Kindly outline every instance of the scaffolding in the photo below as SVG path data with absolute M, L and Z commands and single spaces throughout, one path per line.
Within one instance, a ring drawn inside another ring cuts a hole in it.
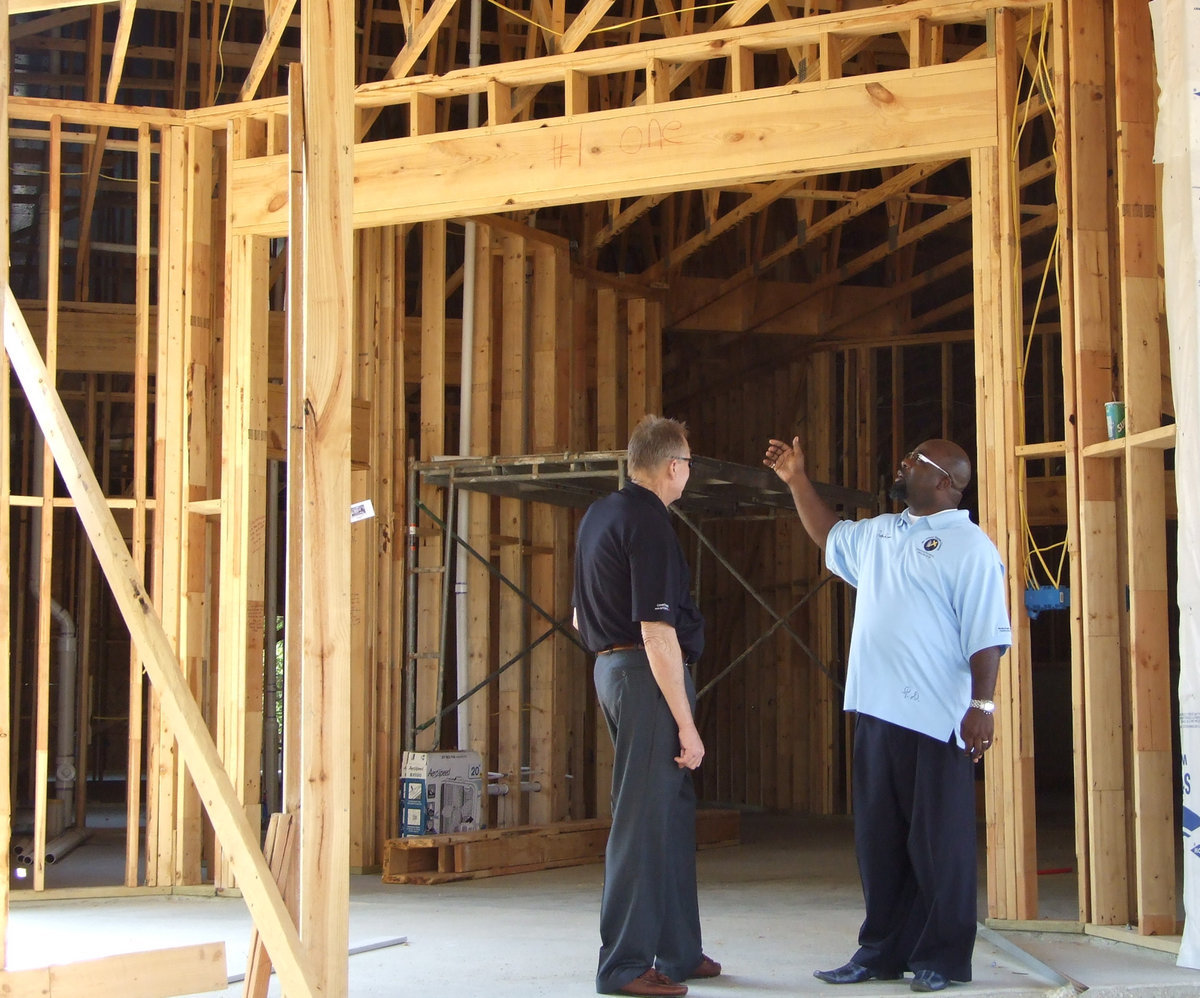
M 414 749 L 417 734 L 431 727 L 497 679 L 557 631 L 586 653 L 567 615 L 560 618 L 533 600 L 515 581 L 505 576 L 487 555 L 469 546 L 457 522 L 458 496 L 463 491 L 581 510 L 628 482 L 627 454 L 621 450 L 558 454 L 494 457 L 443 457 L 427 462 L 411 461 L 408 488 L 410 516 L 407 563 L 408 588 L 405 628 L 405 705 L 403 745 Z M 446 705 L 418 723 L 415 695 L 419 657 L 435 657 L 438 689 L 444 687 L 454 581 L 452 568 L 459 546 L 548 623 L 548 629 Z M 770 470 L 703 457 L 693 457 L 689 482 L 683 497 L 671 506 L 671 510 L 724 569 L 764 608 L 774 622 L 697 693 L 703 697 L 778 629 L 783 629 L 809 658 L 840 689 L 841 682 L 787 621 L 831 578 L 821 578 L 787 612 L 780 614 L 716 547 L 701 527 L 705 520 L 795 516 L 790 490 Z M 417 649 L 418 586 L 421 579 L 432 574 L 441 580 L 438 651 L 421 653 Z M 815 489 L 830 505 L 848 512 L 879 510 L 879 497 L 864 491 L 814 482 Z M 418 566 L 418 538 L 432 529 L 442 536 L 442 565 L 432 568 Z M 443 490 L 445 518 L 419 497 L 425 485 Z M 422 516 L 431 526 L 421 525 Z

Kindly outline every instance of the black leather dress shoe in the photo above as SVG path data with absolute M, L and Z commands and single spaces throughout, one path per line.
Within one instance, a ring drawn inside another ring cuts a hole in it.
M 913 992 L 933 992 L 945 989 L 949 982 L 945 976 L 935 970 L 923 969 L 915 972 L 914 978 L 910 986 Z
M 815 971 L 814 976 L 820 980 L 832 984 L 854 984 L 872 980 L 899 980 L 902 974 L 878 972 L 851 960 L 843 966 L 833 970 Z

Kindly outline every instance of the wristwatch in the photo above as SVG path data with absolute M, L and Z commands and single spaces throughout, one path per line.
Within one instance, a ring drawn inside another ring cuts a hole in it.
M 993 714 L 996 708 L 994 701 L 982 699 L 970 699 L 969 707 L 977 709 L 987 714 Z

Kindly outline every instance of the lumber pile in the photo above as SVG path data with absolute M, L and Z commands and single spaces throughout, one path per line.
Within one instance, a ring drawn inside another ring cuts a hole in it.
M 386 883 L 428 885 L 541 870 L 603 861 L 610 823 L 608 818 L 426 836 L 415 836 L 388 840 L 385 844 L 382 880 Z M 703 848 L 737 844 L 740 839 L 740 813 L 733 810 L 699 810 L 697 814 L 697 846 Z

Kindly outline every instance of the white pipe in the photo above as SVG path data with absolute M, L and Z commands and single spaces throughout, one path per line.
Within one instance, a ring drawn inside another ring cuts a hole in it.
M 460 370 L 460 420 L 459 453 L 464 456 L 470 453 L 473 392 L 473 347 L 475 328 L 475 302 L 477 227 L 473 221 L 467 221 L 465 227 L 462 334 Z M 468 640 L 469 628 L 466 581 L 469 564 L 467 552 L 460 544 L 457 548 L 455 584 L 456 670 L 457 690 L 461 693 L 469 688 Z M 469 66 L 477 67 L 481 60 L 481 0 L 471 0 Z M 464 702 L 457 707 L 458 746 L 463 750 L 470 747 L 470 711 L 468 703 Z M 469 494 L 466 490 L 459 490 L 455 527 L 460 535 L 464 534 L 469 520 L 470 505 Z M 473 91 L 468 97 L 468 128 L 476 128 L 479 122 L 479 94 Z
M 64 832 L 46 844 L 46 863 L 51 864 L 59 861 L 89 838 L 92 830 L 81 827 L 75 827 Z
M 65 819 L 68 824 L 74 821 L 72 810 L 72 794 L 77 774 L 75 763 L 76 726 L 77 632 L 73 618 L 51 595 L 49 599 L 51 616 L 58 626 L 58 702 L 55 786 L 56 797 L 63 802 Z M 37 599 L 41 600 L 40 581 L 40 555 L 41 533 L 39 524 L 35 524 L 31 532 L 29 592 Z M 41 432 L 35 433 L 34 450 L 33 481 L 41 483 L 44 464 L 44 450 Z

